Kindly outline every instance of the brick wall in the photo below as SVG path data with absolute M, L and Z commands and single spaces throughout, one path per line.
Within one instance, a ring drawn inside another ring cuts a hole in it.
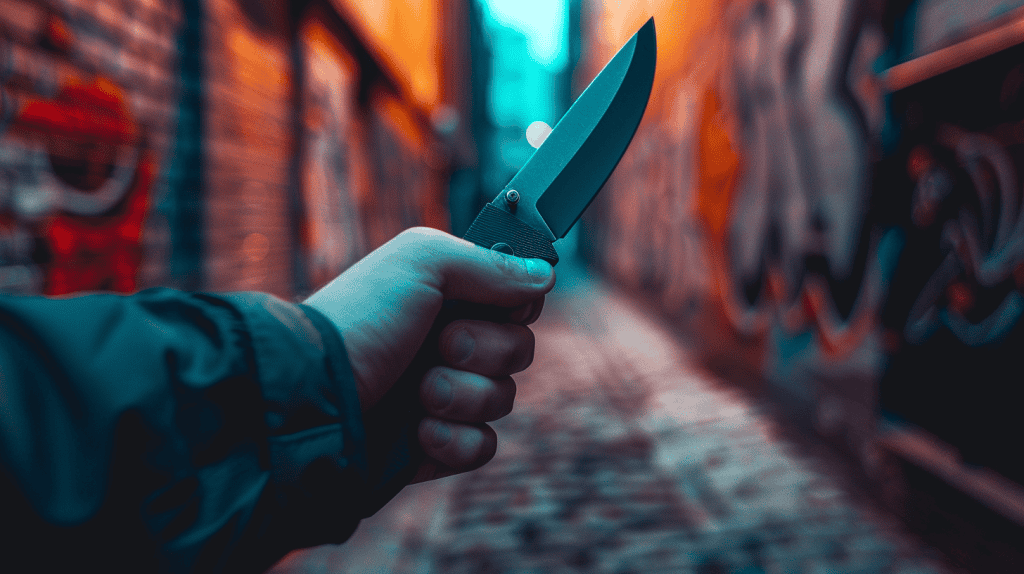
M 288 219 L 290 158 L 294 150 L 293 127 L 292 75 L 287 30 L 272 25 L 261 28 L 248 17 L 234 0 L 215 0 L 206 3 L 205 61 L 206 133 L 205 232 L 205 269 L 207 287 L 216 290 L 264 290 L 286 297 L 292 295 L 292 257 L 295 252 Z M 284 5 L 279 2 L 268 2 L 265 9 L 279 11 L 281 15 L 270 20 L 279 22 L 284 19 Z
M 382 59 L 380 46 L 371 46 L 328 0 L 310 2 L 301 14 L 290 13 L 286 1 L 254 2 L 240 0 L 0 0 L 0 290 L 51 294 L 100 289 L 130 291 L 157 284 L 216 290 L 263 290 L 289 298 L 306 294 L 406 227 L 423 224 L 446 228 L 446 184 L 452 158 L 452 137 L 439 138 L 422 103 L 415 102 Z M 460 12 L 449 9 L 437 13 L 454 18 Z
M 315 3 L 301 15 L 300 38 L 302 88 L 301 195 L 301 250 L 305 271 L 302 288 L 307 291 L 319 287 L 361 256 L 410 226 L 425 225 L 448 230 L 447 181 L 458 145 L 468 145 L 463 139 L 439 136 L 429 118 L 429 112 L 418 103 L 387 68 L 375 47 L 359 34 L 359 27 L 343 19 L 327 2 Z M 459 13 L 449 9 L 444 17 L 455 17 Z

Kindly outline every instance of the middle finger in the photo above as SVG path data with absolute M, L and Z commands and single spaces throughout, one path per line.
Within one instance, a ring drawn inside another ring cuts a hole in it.
M 531 330 L 525 326 L 508 323 L 503 324 L 474 320 L 457 320 L 446 326 L 440 336 L 440 353 L 446 365 L 462 370 L 490 377 L 505 377 L 521 371 L 528 367 L 533 360 L 535 339 Z

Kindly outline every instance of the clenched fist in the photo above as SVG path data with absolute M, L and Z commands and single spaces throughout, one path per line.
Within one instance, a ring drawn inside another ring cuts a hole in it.
M 528 367 L 534 356 L 534 336 L 528 327 L 540 314 L 545 294 L 555 286 L 554 268 L 541 259 L 523 259 L 488 250 L 434 229 L 416 228 L 404 232 L 365 257 L 304 302 L 328 317 L 340 332 L 353 369 L 363 412 L 371 408 L 400 380 L 424 345 L 433 327 L 442 329 L 436 340 L 438 364 L 428 369 L 418 382 L 418 395 L 426 415 L 418 426 L 418 438 L 426 457 L 413 482 L 475 469 L 495 456 L 496 433 L 486 424 L 511 412 L 516 391 L 512 375 Z M 446 325 L 435 325 L 445 299 L 498 307 L 498 313 L 454 320 Z

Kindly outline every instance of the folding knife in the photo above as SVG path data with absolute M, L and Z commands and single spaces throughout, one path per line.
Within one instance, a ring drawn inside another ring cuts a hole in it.
M 615 168 L 631 141 L 645 111 L 653 83 L 656 61 L 656 39 L 654 21 L 651 17 L 606 65 L 556 125 L 545 141 L 497 197 L 482 209 L 463 238 L 475 244 L 525 258 L 541 258 L 554 265 L 559 259 L 552 242 L 565 236 L 596 196 Z
M 463 238 L 475 244 L 525 258 L 541 258 L 554 265 L 559 259 L 552 242 L 565 236 L 593 200 L 618 163 L 632 139 L 646 108 L 655 72 L 656 52 L 654 23 L 651 18 L 613 57 L 556 125 L 545 141 L 499 195 L 482 209 Z M 429 367 L 436 364 L 435 345 L 425 344 L 402 378 L 377 405 L 364 414 L 369 464 L 368 481 L 371 486 L 365 497 L 364 516 L 372 514 L 409 482 L 424 456 L 418 444 L 417 428 L 423 413 L 418 397 L 419 383 Z M 435 340 L 442 327 L 472 308 L 463 301 L 447 301 L 428 340 Z

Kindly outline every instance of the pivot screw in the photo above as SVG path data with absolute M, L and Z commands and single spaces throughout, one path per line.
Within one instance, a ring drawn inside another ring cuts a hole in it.
M 505 195 L 506 202 L 511 206 L 515 206 L 520 200 L 520 195 L 518 191 L 514 189 L 510 189 L 512 190 L 507 191 Z

